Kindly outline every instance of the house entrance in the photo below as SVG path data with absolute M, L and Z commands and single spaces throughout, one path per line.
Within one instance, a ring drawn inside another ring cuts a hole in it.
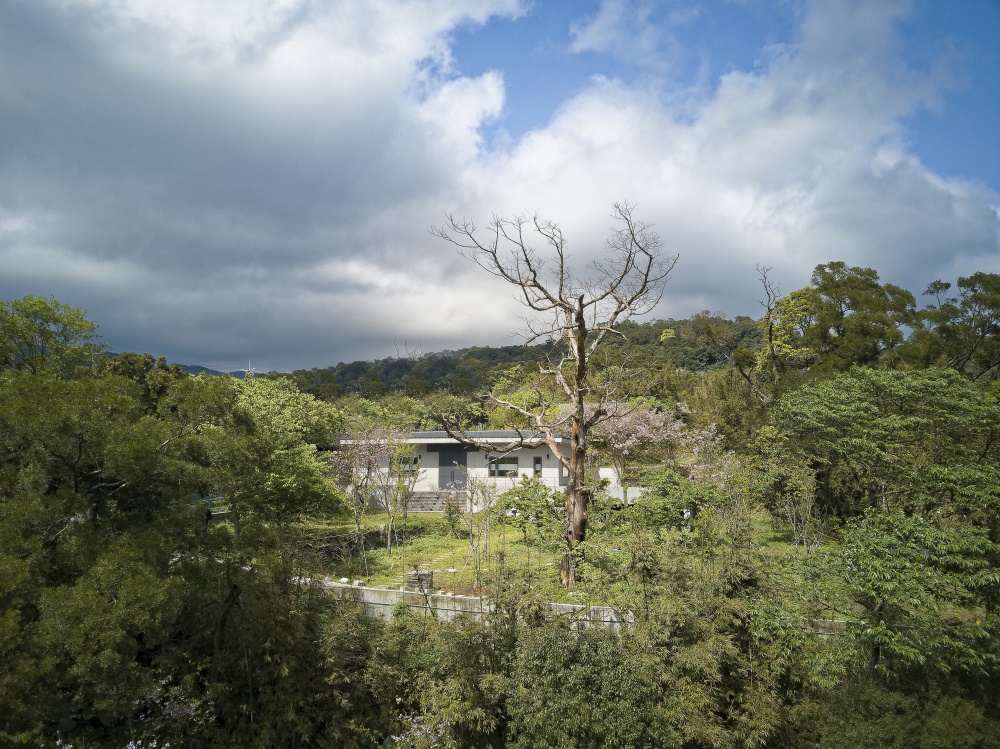
M 439 452 L 439 489 L 467 490 L 467 449 L 463 446 L 441 446 Z

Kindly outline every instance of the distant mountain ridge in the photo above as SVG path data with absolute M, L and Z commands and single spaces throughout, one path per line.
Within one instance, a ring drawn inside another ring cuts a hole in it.
M 445 391 L 455 394 L 473 394 L 488 386 L 498 372 L 519 365 L 534 365 L 557 353 L 554 343 L 550 341 L 532 346 L 478 346 L 411 357 L 391 357 L 379 360 L 342 362 L 330 367 L 296 370 L 291 373 L 269 372 L 262 377 L 291 377 L 302 391 L 327 400 L 354 393 L 373 398 L 395 391 L 417 396 L 436 391 Z M 609 337 L 603 348 L 607 361 L 627 362 L 630 368 L 661 368 L 667 366 L 695 371 L 724 367 L 736 345 L 757 349 L 762 343 L 757 322 L 749 317 L 738 317 L 731 321 L 720 315 L 704 312 L 690 319 L 680 320 L 667 319 L 640 323 L 629 321 L 617 326 L 624 337 Z
M 395 391 L 417 396 L 436 391 L 469 394 L 481 391 L 499 372 L 515 366 L 534 365 L 557 353 L 554 343 L 550 341 L 534 345 L 478 346 L 414 356 L 343 362 L 323 368 L 299 369 L 290 373 L 273 371 L 256 375 L 269 378 L 288 377 L 295 381 L 300 390 L 326 400 L 354 393 L 373 398 Z M 628 321 L 618 326 L 624 337 L 608 338 L 603 348 L 608 361 L 627 362 L 630 368 L 661 368 L 666 365 L 691 371 L 703 371 L 724 366 L 736 345 L 758 348 L 762 343 L 757 322 L 747 316 L 730 320 L 720 315 L 704 312 L 689 319 L 678 320 L 670 319 L 639 323 Z M 247 370 L 224 372 L 199 365 L 176 363 L 177 367 L 192 375 L 203 374 L 244 378 Z M 721 344 L 720 338 L 727 338 L 728 344 Z
M 216 376 L 221 376 L 227 374 L 242 378 L 246 374 L 242 371 L 234 372 L 223 372 L 199 365 L 193 365 L 177 363 L 175 365 L 183 371 L 193 375 L 206 374 Z

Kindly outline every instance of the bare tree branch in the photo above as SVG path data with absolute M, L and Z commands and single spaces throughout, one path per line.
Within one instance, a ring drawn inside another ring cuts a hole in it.
M 678 258 L 664 254 L 664 243 L 649 224 L 634 219 L 635 204 L 625 201 L 613 205 L 611 216 L 617 225 L 605 243 L 606 256 L 590 264 L 590 275 L 582 280 L 575 277 L 568 266 L 565 237 L 558 225 L 535 214 L 507 218 L 494 215 L 482 233 L 473 222 L 448 215 L 444 226 L 431 228 L 431 233 L 455 245 L 461 255 L 493 275 L 516 287 L 519 300 L 537 316 L 526 320 L 526 345 L 543 339 L 554 341 L 561 354 L 559 361 L 540 366 L 538 374 L 553 383 L 567 400 L 556 416 L 539 387 L 535 389 L 537 403 L 530 408 L 494 390 L 489 399 L 523 418 L 534 430 L 528 442 L 522 433 L 507 446 L 487 445 L 490 452 L 509 451 L 531 444 L 546 443 L 568 471 L 566 540 L 569 548 L 586 537 L 587 501 L 594 488 L 586 482 L 586 457 L 589 430 L 620 413 L 613 403 L 613 388 L 595 388 L 590 369 L 591 358 L 609 335 L 622 336 L 620 322 L 652 311 L 661 299 L 666 280 Z M 484 449 L 483 443 L 444 417 L 442 421 L 448 434 L 463 443 Z M 568 553 L 562 569 L 564 584 L 572 585 L 572 571 Z M 563 429 L 569 429 L 569 448 L 557 439 Z

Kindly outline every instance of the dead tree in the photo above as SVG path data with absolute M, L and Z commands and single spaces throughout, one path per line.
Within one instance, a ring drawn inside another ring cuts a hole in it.
M 593 357 L 609 335 L 622 335 L 617 327 L 622 321 L 652 311 L 661 298 L 664 285 L 678 258 L 663 253 L 663 242 L 648 224 L 633 219 L 633 203 L 615 203 L 611 214 L 617 225 L 605 243 L 605 259 L 592 263 L 586 276 L 577 276 L 569 266 L 565 240 L 559 225 L 535 215 L 507 218 L 494 215 L 482 232 L 474 223 L 448 216 L 446 226 L 432 228 L 431 233 L 456 245 L 463 256 L 516 288 L 518 299 L 531 311 L 526 320 L 525 346 L 540 341 L 552 341 L 557 354 L 540 369 L 540 374 L 555 384 L 561 402 L 555 404 L 536 387 L 537 401 L 535 407 L 526 408 L 494 391 L 490 400 L 521 415 L 533 429 L 504 447 L 477 444 L 458 424 L 443 420 L 449 434 L 467 444 L 498 453 L 537 443 L 546 444 L 568 472 L 566 549 L 560 575 L 565 586 L 573 586 L 572 548 L 586 537 L 588 501 L 594 491 L 585 474 L 588 435 L 595 425 L 612 416 L 614 396 L 608 388 L 595 387 L 591 369 Z M 570 439 L 568 450 L 556 438 L 568 432 Z M 544 249 L 536 249 L 532 242 L 539 242 Z

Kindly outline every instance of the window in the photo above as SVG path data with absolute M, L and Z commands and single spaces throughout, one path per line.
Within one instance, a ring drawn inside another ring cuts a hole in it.
M 420 456 L 418 455 L 411 458 L 400 458 L 399 462 L 400 472 L 407 474 L 412 474 L 417 473 L 420 469 Z
M 541 456 L 535 456 L 533 462 L 533 473 L 535 477 L 541 477 L 543 470 L 543 462 Z
M 518 475 L 518 461 L 517 457 L 504 457 L 490 460 L 489 465 L 489 477 L 513 477 Z

